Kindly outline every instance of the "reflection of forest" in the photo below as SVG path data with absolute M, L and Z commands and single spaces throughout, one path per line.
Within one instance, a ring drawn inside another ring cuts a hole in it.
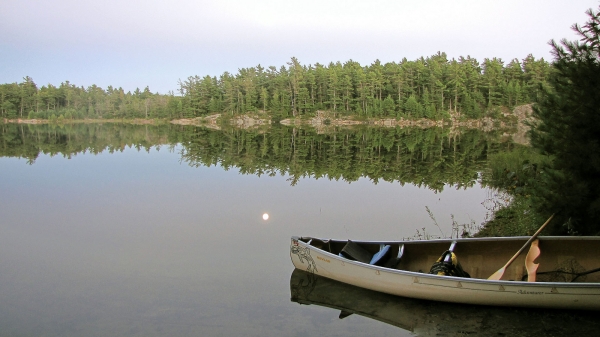
M 68 158 L 79 153 L 89 152 L 96 154 L 106 150 L 110 152 L 121 151 L 128 146 L 148 150 L 153 146 L 168 144 L 168 132 L 172 127 L 161 127 L 106 123 L 108 124 L 69 124 L 65 125 L 47 124 L 34 125 L 22 124 L 0 124 L 0 157 L 14 157 L 27 159 L 32 165 L 40 154 L 55 155 L 61 155 Z
M 86 152 L 94 153 L 120 151 L 127 147 L 148 150 L 154 146 L 182 144 L 182 159 L 192 166 L 220 165 L 226 168 L 238 168 L 243 174 L 288 174 L 293 185 L 302 177 L 325 178 L 352 182 L 364 176 L 376 183 L 380 180 L 415 184 L 439 191 L 447 184 L 465 187 L 473 185 L 479 172 L 483 171 L 488 154 L 502 149 L 498 134 L 469 130 L 459 132 L 436 128 L 425 129 L 409 128 L 371 128 L 339 129 L 327 134 L 321 134 L 311 128 L 275 127 L 265 134 L 259 131 L 235 129 L 227 130 L 215 130 L 199 127 L 167 125 L 156 126 L 123 124 L 100 124 L 40 125 L 2 124 L 0 128 L 0 156 L 25 158 L 32 164 L 40 153 L 67 157 Z

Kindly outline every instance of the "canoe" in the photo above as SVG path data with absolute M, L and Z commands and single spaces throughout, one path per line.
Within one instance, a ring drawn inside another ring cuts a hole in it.
M 411 241 L 359 241 L 324 239 L 305 237 L 291 237 L 290 256 L 295 267 L 306 272 L 363 288 L 399 296 L 437 301 L 481 305 L 596 310 L 600 310 L 600 237 L 538 237 L 540 254 L 534 261 L 538 266 L 535 276 L 527 274 L 526 261 L 527 249 L 506 269 L 501 280 L 487 280 L 489 276 L 502 267 L 527 241 L 530 237 L 450 239 Z M 464 270 L 471 277 L 461 277 L 429 274 L 431 267 L 450 247 Z M 535 277 L 536 282 L 527 282 Z
M 294 269 L 290 278 L 290 301 L 305 305 L 319 306 L 331 309 L 326 311 L 316 310 L 319 318 L 332 320 L 336 317 L 343 319 L 352 315 L 357 315 L 388 324 L 419 336 L 497 336 L 501 334 L 507 336 L 580 336 L 595 335 L 600 329 L 600 322 L 595 311 L 552 310 L 542 309 L 483 306 L 429 301 L 395 296 L 358 287 L 326 278 L 297 269 Z M 338 323 L 335 329 L 342 329 Z M 349 322 L 348 327 L 353 327 Z

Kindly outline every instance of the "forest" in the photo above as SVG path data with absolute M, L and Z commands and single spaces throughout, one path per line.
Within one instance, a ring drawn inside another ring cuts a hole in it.
M 272 66 L 265 68 L 259 66 L 239 69 L 235 75 L 225 71 L 221 76 L 192 76 L 179 81 L 177 94 L 171 92 L 167 94 L 152 93 L 148 87 L 131 92 L 111 86 L 104 89 L 95 85 L 85 88 L 66 81 L 57 86 L 50 84 L 39 87 L 31 77 L 25 77 L 21 83 L 0 84 L 0 118 L 9 119 L 19 118 L 60 120 L 71 119 L 174 119 L 199 117 L 219 113 L 234 115 L 260 111 L 268 112 L 274 120 L 314 114 L 317 110 L 325 110 L 357 118 L 426 118 L 430 119 L 495 117 L 505 108 L 510 109 L 518 105 L 537 102 L 540 96 L 540 84 L 545 83 L 552 69 L 550 62 L 529 55 L 522 60 L 514 59 L 507 63 L 498 58 L 485 59 L 481 62 L 469 56 L 449 59 L 445 53 L 440 53 L 410 61 L 405 58 L 399 62 L 382 63 L 377 60 L 366 67 L 354 61 L 307 65 L 302 65 L 295 57 L 279 68 Z

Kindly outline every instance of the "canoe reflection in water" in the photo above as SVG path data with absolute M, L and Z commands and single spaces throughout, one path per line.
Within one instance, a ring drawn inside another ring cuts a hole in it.
M 481 336 L 556 336 L 595 335 L 600 329 L 600 322 L 597 318 L 597 312 L 586 311 L 495 307 L 448 303 L 414 299 L 395 296 L 358 287 L 336 281 L 297 269 L 292 272 L 290 281 L 291 301 L 307 305 L 311 304 L 339 310 L 339 319 L 355 314 L 383 322 L 411 332 L 419 336 L 460 336 L 464 335 Z

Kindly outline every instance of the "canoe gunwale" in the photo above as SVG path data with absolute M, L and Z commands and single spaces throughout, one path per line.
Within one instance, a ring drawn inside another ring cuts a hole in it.
M 442 243 L 450 243 L 454 241 L 458 243 L 463 242 L 475 242 L 498 241 L 527 241 L 531 236 L 515 236 L 513 237 L 494 237 L 472 238 L 441 239 L 423 240 L 402 240 L 398 241 L 358 240 L 351 240 L 354 242 L 360 244 L 419 244 Z M 599 241 L 600 244 L 600 236 L 539 236 L 536 238 L 542 241 Z M 347 242 L 347 239 L 327 239 L 314 237 L 292 236 L 292 240 L 297 240 L 300 242 L 305 239 L 313 239 L 320 240 L 324 242 L 332 241 L 333 242 Z

